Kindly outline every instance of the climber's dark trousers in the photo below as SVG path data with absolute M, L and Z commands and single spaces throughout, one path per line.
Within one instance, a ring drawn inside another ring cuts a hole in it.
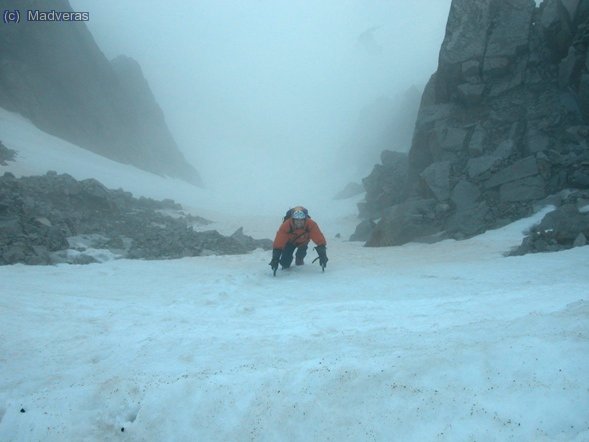
M 297 246 L 291 243 L 287 243 L 283 250 L 281 255 L 280 262 L 282 268 L 288 268 L 292 263 L 293 258 L 293 254 L 296 248 L 296 257 L 297 265 L 301 265 L 303 260 L 306 255 L 308 246 L 305 244 L 297 247 Z

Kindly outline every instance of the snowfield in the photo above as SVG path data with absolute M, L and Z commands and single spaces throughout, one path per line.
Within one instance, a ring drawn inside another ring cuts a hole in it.
M 260 250 L 242 256 L 208 256 L 165 261 L 116 260 L 84 266 L 0 266 L 0 441 L 244 441 L 311 440 L 448 441 L 589 441 L 589 246 L 556 253 L 504 258 L 503 253 L 521 242 L 524 230 L 542 217 L 544 213 L 468 240 L 372 249 L 346 240 L 354 226 L 355 201 L 335 202 L 311 194 L 307 206 L 327 235 L 329 262 L 325 272 L 311 262 L 315 254 L 310 252 L 305 265 L 272 275 L 269 265 L 270 253 Z M 247 235 L 273 237 L 287 202 L 280 206 L 262 206 L 252 218 L 224 209 L 214 191 L 186 191 L 185 185 L 112 163 L 37 131 L 19 117 L 0 111 L 0 127 L 5 145 L 20 152 L 17 162 L 1 169 L 20 174 L 44 173 L 48 169 L 70 173 L 78 179 L 93 176 L 109 187 L 121 186 L 139 195 L 174 198 L 200 215 L 213 216 L 223 234 L 242 224 Z M 46 162 L 32 161 L 45 148 Z M 88 157 L 93 168 L 84 168 Z

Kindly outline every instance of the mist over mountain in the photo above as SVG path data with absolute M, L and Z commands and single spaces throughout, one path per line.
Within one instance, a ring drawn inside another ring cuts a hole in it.
M 348 138 L 342 147 L 339 154 L 342 167 L 350 169 L 354 172 L 361 172 L 365 174 L 380 157 L 382 150 L 390 150 L 400 152 L 408 152 L 411 146 L 412 137 L 421 98 L 421 91 L 414 85 L 403 92 L 397 94 L 393 97 L 383 96 L 379 97 L 359 110 L 357 121 L 351 130 Z
M 111 159 L 162 175 L 177 177 L 197 185 L 201 184 L 199 173 L 185 160 L 168 128 L 163 114 L 137 62 L 123 55 L 109 62 L 99 48 L 84 22 L 29 22 L 23 18 L 19 24 L 0 26 L 0 107 L 23 115 L 44 131 Z M 67 0 L 26 1 L 6 0 L 1 3 L 8 9 L 73 11 Z

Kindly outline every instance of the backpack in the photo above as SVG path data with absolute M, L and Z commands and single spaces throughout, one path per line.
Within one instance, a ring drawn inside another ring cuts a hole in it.
M 288 209 L 284 217 L 283 218 L 283 222 L 291 218 L 292 215 L 295 210 L 298 209 L 302 210 L 306 216 L 306 218 L 310 218 L 308 211 L 306 208 L 302 207 L 297 207 Z

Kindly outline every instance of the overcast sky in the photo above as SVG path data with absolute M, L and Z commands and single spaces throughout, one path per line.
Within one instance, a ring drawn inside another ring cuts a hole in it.
M 197 0 L 193 2 L 182 0 L 70 0 L 75 11 L 90 11 L 89 28 L 106 56 L 111 59 L 120 54 L 131 56 L 139 62 L 180 148 L 203 176 L 208 186 L 214 189 L 226 181 L 227 172 L 241 185 L 263 188 L 274 187 L 293 180 L 313 180 L 313 173 L 329 171 L 329 160 L 345 139 L 361 108 L 380 96 L 394 97 L 414 84 L 421 89 L 435 69 L 451 0 Z

